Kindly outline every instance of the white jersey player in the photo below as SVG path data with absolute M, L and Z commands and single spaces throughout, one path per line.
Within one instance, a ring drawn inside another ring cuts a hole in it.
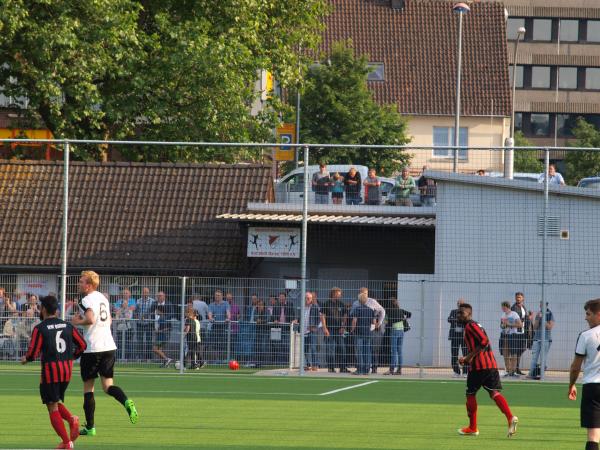
M 588 300 L 584 306 L 585 312 L 585 319 L 588 323 L 590 329 L 580 333 L 576 344 L 575 355 L 570 370 L 570 379 L 568 395 L 570 400 L 576 400 L 577 396 L 576 382 L 582 367 L 584 372 L 580 413 L 580 426 L 587 429 L 587 435 L 586 450 L 598 450 L 600 438 L 600 405 L 598 401 L 600 397 L 600 299 Z
M 101 293 L 97 291 L 93 291 L 80 300 L 79 305 L 84 315 L 89 308 L 93 313 L 96 319 L 93 324 L 84 326 L 85 331 L 84 336 L 87 346 L 85 353 L 95 353 L 116 350 L 117 348 L 112 335 L 111 328 L 112 320 L 110 312 L 110 305 L 108 299 Z
M 83 271 L 79 283 L 80 292 L 86 296 L 79 303 L 84 315 L 78 314 L 72 318 L 72 324 L 76 326 L 83 326 L 85 330 L 84 337 L 87 345 L 87 349 L 80 359 L 81 375 L 84 385 L 84 408 L 86 419 L 86 426 L 80 430 L 80 435 L 95 436 L 96 432 L 94 421 L 95 408 L 94 389 L 95 379 L 100 375 L 103 391 L 112 396 L 124 406 L 132 423 L 137 423 L 138 415 L 135 405 L 118 386 L 113 385 L 113 376 L 116 350 L 116 346 L 111 333 L 111 323 L 110 306 L 107 298 L 97 291 L 100 282 L 98 274 L 92 271 Z

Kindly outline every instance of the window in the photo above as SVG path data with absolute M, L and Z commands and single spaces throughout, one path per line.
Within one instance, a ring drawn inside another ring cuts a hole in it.
M 557 135 L 561 137 L 569 137 L 573 136 L 573 129 L 576 125 L 576 116 L 568 114 L 558 114 L 556 120 L 557 131 Z
M 559 89 L 577 89 L 577 67 L 559 67 L 559 75 L 558 73 L 559 81 Z
M 523 122 L 523 113 L 515 113 L 514 115 L 514 119 L 515 123 L 514 126 L 515 130 L 521 130 L 522 132 Z
M 531 113 L 531 131 L 534 136 L 546 136 L 550 134 L 550 119 L 549 114 L 537 114 Z
M 287 184 L 288 188 L 288 192 L 303 192 L 304 190 L 304 175 L 302 174 L 296 174 L 292 176 L 285 182 Z
M 531 88 L 550 88 L 550 66 L 532 66 L 532 73 Z
M 565 42 L 577 42 L 579 39 L 579 20 L 564 20 L 564 19 L 560 21 L 560 30 L 559 37 L 560 41 Z
M 455 139 L 454 127 L 433 127 L 433 147 L 444 147 L 450 145 L 454 145 L 454 137 Z M 453 157 L 454 153 L 454 149 L 448 148 L 434 148 L 433 153 L 433 157 Z M 459 133 L 459 146 L 468 146 L 468 127 L 461 127 Z M 467 159 L 467 149 L 459 149 L 458 154 L 459 159 Z
M 516 40 L 519 28 L 525 27 L 525 18 L 509 18 L 507 24 L 507 40 Z
M 533 32 L 532 37 L 534 41 L 552 41 L 552 19 L 533 19 Z
M 384 73 L 384 64 L 382 63 L 369 63 L 368 66 L 370 70 L 368 74 L 368 81 L 383 81 L 385 80 Z
M 515 70 L 516 76 L 516 82 L 515 87 L 518 88 L 522 88 L 523 86 L 524 72 L 524 67 L 519 65 L 517 65 Z M 513 67 L 509 67 L 509 77 L 511 85 L 512 87 Z
M 600 115 L 598 114 L 592 114 L 590 115 L 585 115 L 584 118 L 588 123 L 593 124 L 596 128 L 600 128 Z
M 586 40 L 589 42 L 600 42 L 600 21 L 596 20 L 588 20 L 587 23 L 587 36 Z
M 600 68 L 586 68 L 585 83 L 585 89 L 596 90 L 600 90 Z

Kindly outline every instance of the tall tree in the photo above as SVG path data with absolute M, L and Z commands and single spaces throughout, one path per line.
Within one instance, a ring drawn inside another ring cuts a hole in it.
M 303 142 L 329 144 L 341 143 L 352 144 L 379 145 L 386 144 L 399 145 L 408 143 L 409 139 L 406 135 L 406 120 L 400 116 L 395 105 L 378 105 L 367 85 L 367 76 L 370 71 L 365 56 L 356 57 L 350 43 L 336 43 L 332 49 L 331 53 L 322 60 L 320 64 L 311 67 L 306 78 L 301 111 L 301 134 Z M 400 149 L 364 149 L 327 148 L 311 150 L 312 161 L 320 161 L 328 163 L 345 163 L 360 164 L 375 168 L 381 172 L 389 174 L 398 170 L 410 161 L 410 155 Z
M 528 150 L 516 149 L 514 155 L 514 168 L 516 172 L 535 173 L 542 173 L 544 165 L 538 158 L 538 150 Z M 521 131 L 515 131 L 515 147 L 528 147 L 532 146 L 531 142 L 527 140 Z
M 600 152 L 596 151 L 569 151 L 565 159 L 567 171 L 567 184 L 576 184 L 582 178 L 592 176 L 598 176 L 600 173 Z M 600 148 L 600 130 L 582 118 L 578 118 L 575 128 L 573 130 L 573 135 L 576 138 L 572 145 L 579 147 L 589 147 Z
M 25 96 L 29 99 L 29 112 L 36 116 L 58 137 L 80 138 L 197 141 L 243 141 L 268 139 L 276 121 L 279 107 L 276 102 L 262 114 L 250 115 L 250 106 L 256 98 L 255 83 L 260 70 L 270 70 L 282 85 L 294 85 L 307 61 L 297 49 L 315 47 L 327 8 L 325 0 L 308 0 L 301 2 L 283 2 L 275 0 L 116 0 L 0 0 L 0 55 L 4 64 L 0 70 L 0 84 L 5 86 L 6 95 Z M 142 148 L 120 149 L 133 159 L 154 160 L 159 159 L 234 160 L 240 153 L 252 157 L 247 150 L 195 150 Z M 83 157 L 94 157 L 97 150 L 79 147 Z

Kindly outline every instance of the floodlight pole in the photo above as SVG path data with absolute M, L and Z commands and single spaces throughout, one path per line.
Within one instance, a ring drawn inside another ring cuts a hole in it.
M 541 288 L 542 316 L 540 324 L 541 329 L 540 338 L 541 338 L 540 345 L 540 358 L 538 359 L 540 362 L 540 379 L 545 380 L 545 360 L 547 356 L 545 350 L 545 341 L 546 335 L 545 331 L 546 321 L 546 288 L 545 284 L 546 262 L 546 254 L 548 222 L 549 196 L 549 151 L 547 147 L 544 151 L 545 159 L 544 168 L 545 172 L 544 181 L 544 207 L 543 209 L 544 219 L 542 247 Z
M 61 319 L 65 320 L 66 308 L 67 272 L 67 253 L 68 231 L 68 213 L 69 191 L 69 168 L 70 146 L 69 141 L 65 140 L 63 151 L 63 206 L 62 227 L 61 250 Z
M 301 251 L 301 276 L 300 319 L 300 333 L 299 333 L 301 341 L 300 345 L 299 374 L 304 375 L 305 344 L 304 340 L 305 318 L 306 276 L 307 270 L 306 264 L 307 266 L 307 232 L 308 210 L 308 198 L 309 192 L 308 188 L 309 182 L 308 170 L 309 160 L 309 147 L 304 145 L 304 190 L 302 214 L 302 228 Z
M 516 74 L 517 58 L 520 39 L 525 34 L 526 30 L 524 27 L 520 27 L 517 32 L 517 37 L 513 56 L 512 79 L 511 120 L 510 137 L 505 140 L 504 174 L 504 177 L 508 179 L 513 179 L 514 171 L 514 141 L 515 119 L 515 103 L 516 81 Z
M 460 103 L 461 95 L 461 75 L 462 53 L 462 29 L 463 15 L 469 12 L 470 10 L 469 6 L 464 3 L 458 3 L 453 6 L 453 11 L 459 14 L 458 40 L 457 51 L 457 64 L 456 87 L 456 98 L 455 102 L 456 106 L 455 117 L 455 128 L 453 159 L 453 172 L 458 172 L 458 156 L 459 148 L 460 113 L 461 101 Z

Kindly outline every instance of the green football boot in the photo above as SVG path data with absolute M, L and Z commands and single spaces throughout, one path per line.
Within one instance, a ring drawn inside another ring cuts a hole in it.
M 132 400 L 128 399 L 125 403 L 125 407 L 129 416 L 130 420 L 132 424 L 136 424 L 138 420 L 138 413 L 134 403 Z
M 79 434 L 81 436 L 96 436 L 96 431 L 95 427 L 89 428 L 88 430 L 87 426 L 80 429 Z

